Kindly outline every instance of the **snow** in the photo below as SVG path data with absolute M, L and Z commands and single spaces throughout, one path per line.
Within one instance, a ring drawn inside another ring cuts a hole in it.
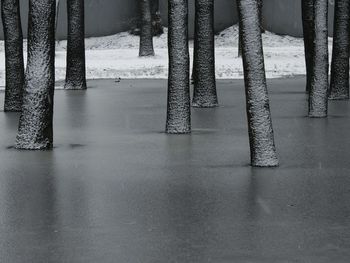
M 167 78 L 168 72 L 167 30 L 165 27 L 165 33 L 159 37 L 154 37 L 154 45 L 156 56 L 147 58 L 138 58 L 139 37 L 130 34 L 126 32 L 104 37 L 90 38 L 86 38 L 86 52 L 87 74 L 87 79 L 112 78 L 159 78 L 163 79 Z M 288 36 L 280 36 L 267 31 L 263 36 L 266 73 L 268 78 L 288 77 L 292 76 L 305 74 L 304 48 L 302 39 Z M 238 28 L 236 25 L 226 29 L 215 37 L 216 43 L 216 74 L 218 79 L 232 79 L 243 78 L 243 71 L 241 58 L 237 56 L 238 52 Z M 66 41 L 58 41 L 56 44 L 56 81 L 64 80 L 65 76 L 66 52 Z M 5 76 L 4 43 L 0 40 L 0 86 L 5 86 Z M 190 40 L 190 53 L 192 61 L 193 47 L 193 42 Z M 26 43 L 24 43 L 24 48 L 26 51 Z

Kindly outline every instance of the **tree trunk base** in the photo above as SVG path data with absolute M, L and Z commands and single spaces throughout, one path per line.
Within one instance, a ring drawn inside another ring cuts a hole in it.
M 349 95 L 345 95 L 341 94 L 341 95 L 336 94 L 332 94 L 327 98 L 330 100 L 349 100 Z
M 87 88 L 86 84 L 83 84 L 75 85 L 71 83 L 65 83 L 64 88 L 66 90 L 86 90 Z
M 29 140 L 29 138 L 23 138 L 22 136 L 18 136 L 16 141 L 15 146 L 16 149 L 25 150 L 49 150 L 53 148 L 52 144 L 48 139 L 46 140 L 40 141 L 38 142 Z
M 192 103 L 192 107 L 195 108 L 214 108 L 219 106 L 218 102 L 211 102 L 203 101 L 197 100 L 199 101 L 193 101 Z
M 148 57 L 155 56 L 155 52 L 152 50 L 142 50 L 141 52 L 140 50 L 139 57 Z
M 309 112 L 308 117 L 311 118 L 325 118 L 327 117 L 327 113 L 321 112 L 322 113 L 318 112 L 311 112 L 313 111 Z
M 279 162 L 278 159 L 275 154 L 272 155 L 275 155 L 270 157 L 272 158 L 267 159 L 265 155 L 264 158 L 260 158 L 252 160 L 251 161 L 251 166 L 254 167 L 262 167 L 260 168 L 267 167 L 265 168 L 272 167 L 277 167 L 279 166 Z
M 178 135 L 185 134 L 189 134 L 191 133 L 191 129 L 189 128 L 184 128 L 180 129 L 176 127 L 167 127 L 166 129 L 166 133 L 169 134 L 180 134 Z

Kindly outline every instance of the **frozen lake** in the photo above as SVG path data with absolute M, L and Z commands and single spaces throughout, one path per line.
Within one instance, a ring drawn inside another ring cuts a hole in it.
M 281 164 L 280 168 L 258 169 L 249 167 L 249 153 L 243 84 L 242 80 L 218 80 L 218 93 L 221 107 L 214 109 L 192 109 L 193 135 L 172 136 L 164 134 L 166 107 L 166 80 L 123 80 L 119 83 L 109 80 L 88 81 L 88 91 L 72 91 L 56 90 L 55 97 L 54 138 L 55 148 L 52 152 L 36 152 L 18 151 L 12 148 L 17 130 L 18 114 L 0 112 L 0 262 L 20 263 L 27 262 L 95 262 L 141 263 L 168 262 L 215 262 L 264 262 L 268 263 L 297 262 L 350 262 L 350 102 L 330 102 L 328 119 L 307 119 L 307 104 L 303 77 L 291 79 L 276 79 L 268 81 L 277 148 Z

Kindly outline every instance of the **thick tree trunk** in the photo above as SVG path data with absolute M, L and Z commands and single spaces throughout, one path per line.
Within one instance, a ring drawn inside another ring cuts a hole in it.
M 350 0 L 336 0 L 335 3 L 334 27 L 333 50 L 331 73 L 330 96 L 329 98 L 334 100 L 349 99 L 349 59 L 350 37 Z
M 161 16 L 160 13 L 159 4 L 159 0 L 151 0 L 152 19 L 152 30 L 153 36 L 158 36 L 164 33 Z
M 214 0 L 196 0 L 195 23 L 194 67 L 194 90 L 192 106 L 195 107 L 214 107 L 218 106 L 218 101 L 217 97 L 215 73 L 215 56 L 214 49 L 215 51 L 214 34 Z
M 262 13 L 263 5 L 263 0 L 256 0 L 258 1 L 259 19 L 259 23 L 261 31 L 261 33 L 265 33 L 265 30 L 263 26 L 263 11 Z M 239 26 L 239 31 L 238 38 L 239 36 L 238 43 L 238 57 L 241 57 L 242 55 L 242 46 L 241 41 L 242 43 L 241 36 L 241 31 Z
M 5 99 L 4 111 L 9 112 L 20 112 L 22 107 L 22 102 L 24 82 L 24 70 L 23 47 L 23 39 L 21 23 L 19 0 L 1 0 L 1 10 L 5 42 L 5 58 L 6 76 Z
M 66 74 L 65 89 L 77 90 L 81 90 L 86 89 L 86 73 L 85 50 L 85 42 L 84 7 L 84 0 L 67 0 L 68 29 L 67 52 L 67 61 Z
M 313 1 L 315 0 L 301 0 L 302 8 L 302 16 L 304 47 L 305 52 L 306 74 L 306 92 L 310 91 L 310 88 L 312 76 L 312 68 L 313 64 L 312 60 L 313 56 L 313 44 L 314 34 L 313 36 L 314 28 L 314 16 Z
M 191 132 L 190 100 L 189 77 L 189 60 L 188 37 L 188 0 L 169 0 L 168 4 L 169 8 L 168 12 L 169 28 L 168 41 L 169 63 L 168 95 L 166 131 L 167 133 L 178 134 Z
M 140 45 L 139 56 L 153 56 L 154 54 L 153 44 L 152 23 L 150 0 L 140 0 L 140 10 L 141 18 L 140 39 Z
M 55 0 L 29 0 L 28 43 L 28 59 L 25 80 L 25 85 L 23 97 L 23 108 L 19 123 L 19 128 L 16 143 L 16 148 L 33 150 L 48 149 L 52 148 L 53 140 L 53 104 L 55 76 L 54 62 L 55 56 Z
M 272 123 L 270 112 L 269 101 L 265 74 L 263 50 L 262 45 L 261 30 L 259 20 L 258 0 L 238 0 L 239 20 L 241 29 L 242 47 L 242 53 L 244 70 L 246 93 L 247 113 L 252 166 L 265 167 L 271 167 L 279 165 L 276 153 Z
M 329 68 L 328 53 L 328 0 L 314 0 L 314 30 L 313 53 L 312 64 L 313 62 L 312 71 L 310 88 L 309 103 L 309 117 L 316 117 L 318 118 L 327 116 L 328 104 L 328 72 Z

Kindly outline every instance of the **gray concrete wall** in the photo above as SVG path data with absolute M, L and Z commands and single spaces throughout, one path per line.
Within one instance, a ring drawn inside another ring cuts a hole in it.
M 236 0 L 214 0 L 215 6 L 214 5 L 215 17 L 215 31 L 218 32 L 238 22 L 238 17 L 236 5 Z M 194 31 L 194 20 L 195 0 L 189 0 L 189 34 L 192 38 Z M 160 9 L 162 16 L 163 21 L 166 26 L 167 24 L 167 9 L 168 7 L 167 0 L 160 0 Z
M 274 32 L 278 34 L 296 36 L 301 37 L 303 33 L 302 29 L 301 10 L 301 0 L 264 0 L 263 14 L 264 18 L 264 25 L 267 30 Z M 334 1 L 334 0 L 329 0 L 329 32 L 331 36 L 333 32 Z
M 135 22 L 137 15 L 137 0 L 85 0 L 86 12 L 86 36 L 100 36 L 114 34 L 118 32 L 129 30 Z M 301 0 L 264 0 L 264 7 L 263 11 L 265 28 L 273 32 L 280 34 L 286 34 L 294 36 L 302 36 L 301 11 Z M 217 32 L 238 22 L 238 18 L 235 0 L 215 0 L 215 29 Z M 57 33 L 57 39 L 63 39 L 66 37 L 67 20 L 66 15 L 66 0 L 60 0 L 60 6 Z M 20 0 L 21 4 L 23 30 L 26 36 L 27 28 L 27 24 L 28 0 Z M 189 0 L 189 32 L 191 37 L 193 35 L 194 21 L 194 0 Z M 167 0 L 160 0 L 160 7 L 163 18 L 164 24 L 167 25 Z M 330 24 L 330 34 L 332 34 L 333 8 L 333 0 L 329 0 L 330 4 L 329 20 Z M 3 39 L 3 33 L 0 29 L 0 39 Z
M 299 37 L 303 36 L 301 14 L 301 0 L 264 0 L 263 14 L 264 20 L 264 25 L 267 30 L 283 35 L 289 35 Z M 236 0 L 215 0 L 215 30 L 218 32 L 238 22 L 238 17 L 236 4 Z M 194 14 L 194 4 L 195 0 L 189 0 L 189 30 L 190 36 L 193 36 Z M 331 36 L 333 32 L 334 0 L 329 0 L 329 30 Z M 167 24 L 167 1 L 162 0 L 161 10 L 165 24 Z
M 132 23 L 134 22 L 137 15 L 137 0 L 85 0 L 86 31 L 86 36 L 98 36 L 115 34 L 115 33 L 129 30 Z M 66 4 L 67 0 L 60 0 L 57 34 L 57 39 L 64 39 L 66 36 L 67 27 Z M 22 23 L 23 30 L 25 37 L 27 32 L 28 6 L 28 0 L 20 0 L 21 7 Z M 3 31 L 1 28 L 0 33 L 0 39 L 3 39 Z M 2 22 L 0 26 L 2 27 Z

